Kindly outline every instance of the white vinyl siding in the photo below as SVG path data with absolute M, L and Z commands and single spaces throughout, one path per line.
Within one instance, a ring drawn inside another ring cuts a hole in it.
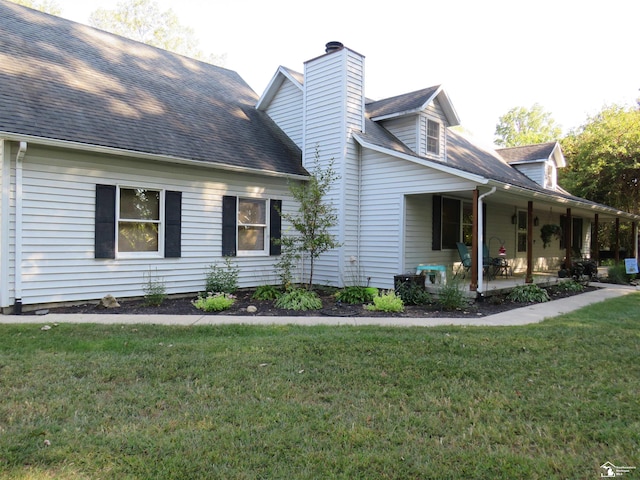
M 408 147 L 415 152 L 418 153 L 419 123 L 420 116 L 416 115 L 403 117 L 382 122 L 382 126 L 388 130 Z
M 336 271 L 344 272 L 351 257 L 357 257 L 359 184 L 358 165 L 358 148 L 352 136 L 353 132 L 364 131 L 364 114 L 363 57 L 347 49 L 341 51 L 320 57 L 305 64 L 305 147 L 303 153 L 305 167 L 312 171 L 317 153 L 321 156 L 321 168 L 326 168 L 330 160 L 334 159 L 334 169 L 339 177 L 325 200 L 334 206 L 339 216 L 339 224 L 332 232 L 341 244 L 340 248 L 326 252 L 315 262 L 314 283 L 342 284 L 345 278 L 337 278 Z
M 301 149 L 303 146 L 303 92 L 295 85 L 289 81 L 285 80 L 269 106 L 266 112 L 291 140 L 293 140 Z
M 452 192 L 456 191 L 467 192 L 476 187 L 472 182 L 407 161 L 386 156 L 375 151 L 363 150 L 363 163 L 361 206 L 361 229 L 360 268 L 371 280 L 371 284 L 383 288 L 392 288 L 394 275 L 411 272 L 420 263 L 433 263 L 452 264 L 456 259 L 458 254 L 450 250 L 433 251 L 431 247 L 432 238 L 431 193 Z
M 513 165 L 516 169 L 541 186 L 545 186 L 545 164 L 542 162 L 532 162 L 530 163 L 525 163 L 517 164 Z
M 287 180 L 192 167 L 153 163 L 60 150 L 44 150 L 30 144 L 24 161 L 23 187 L 22 301 L 24 305 L 98 299 L 109 293 L 119 298 L 144 295 L 145 277 L 151 271 L 165 281 L 168 294 L 198 292 L 203 290 L 207 266 L 221 260 L 222 220 L 222 197 L 229 194 L 247 198 L 266 196 L 283 199 L 283 211 L 291 213 L 296 207 L 288 191 Z M 141 184 L 148 188 L 182 191 L 182 258 L 94 259 L 95 184 L 130 185 Z M 237 257 L 232 260 L 240 268 L 239 287 L 246 287 L 278 282 L 272 268 L 278 257 Z M 14 298 L 4 299 L 4 307 L 12 305 Z

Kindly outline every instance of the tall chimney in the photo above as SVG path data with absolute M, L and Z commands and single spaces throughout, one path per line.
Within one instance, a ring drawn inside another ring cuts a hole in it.
M 325 53 L 331 53 L 339 50 L 343 48 L 344 46 L 341 42 L 335 41 L 330 41 L 332 42 L 328 42 L 325 46 Z

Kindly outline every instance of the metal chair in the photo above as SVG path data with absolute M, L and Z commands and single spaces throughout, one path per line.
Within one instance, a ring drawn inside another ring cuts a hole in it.
M 460 267 L 454 276 L 458 275 L 462 268 L 462 278 L 466 278 L 466 273 L 470 270 L 472 263 L 472 258 L 467 246 L 461 242 L 457 242 L 456 246 L 460 257 L 461 265 Z M 488 248 L 483 243 L 483 270 L 490 280 L 493 278 L 492 265 L 493 265 L 492 260 L 489 256 Z

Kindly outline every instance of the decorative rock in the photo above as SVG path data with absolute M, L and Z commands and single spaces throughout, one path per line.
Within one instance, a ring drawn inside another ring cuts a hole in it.
M 120 305 L 117 301 L 116 298 L 109 294 L 102 298 L 100 302 L 99 307 L 103 308 L 107 308 L 107 309 L 120 307 Z
M 247 312 L 249 313 L 253 313 L 257 312 L 257 307 L 253 305 L 249 305 L 247 308 Z

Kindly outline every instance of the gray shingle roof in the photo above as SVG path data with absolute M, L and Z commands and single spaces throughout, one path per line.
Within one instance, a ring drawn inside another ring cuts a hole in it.
M 558 142 L 548 142 L 546 143 L 497 149 L 497 151 L 508 163 L 517 162 L 530 162 L 548 159 L 551 155 Z
M 546 189 L 522 173 L 516 168 L 507 163 L 502 157 L 502 152 L 498 153 L 482 148 L 466 137 L 448 129 L 447 134 L 447 160 L 446 164 L 467 172 L 477 174 L 492 180 L 512 185 L 532 191 L 565 199 L 582 204 L 586 207 L 595 207 L 610 210 L 614 208 L 572 195 L 563 190 L 553 191 Z M 555 141 L 549 145 L 555 146 Z
M 454 168 L 462 172 L 473 174 L 494 181 L 525 189 L 535 193 L 539 193 L 569 200 L 582 204 L 586 207 L 595 207 L 603 209 L 612 210 L 610 207 L 575 196 L 561 190 L 553 191 L 546 189 L 522 173 L 516 168 L 510 165 L 494 150 L 480 146 L 465 136 L 450 129 L 446 129 L 447 139 L 447 161 L 438 161 L 421 157 L 407 147 L 399 140 L 384 128 L 371 120 L 367 120 L 365 133 L 357 134 L 364 140 L 373 145 L 402 154 L 412 156 L 427 162 Z
M 5 132 L 94 145 L 286 174 L 307 174 L 301 165 L 301 151 L 265 113 L 254 108 L 258 97 L 236 72 L 193 60 L 63 19 L 0 0 L 0 132 Z
M 381 100 L 368 102 L 366 106 L 367 117 L 371 118 L 382 117 L 387 115 L 405 112 L 415 112 L 423 108 L 426 102 L 433 96 L 440 86 L 434 86 L 417 91 L 412 92 Z

